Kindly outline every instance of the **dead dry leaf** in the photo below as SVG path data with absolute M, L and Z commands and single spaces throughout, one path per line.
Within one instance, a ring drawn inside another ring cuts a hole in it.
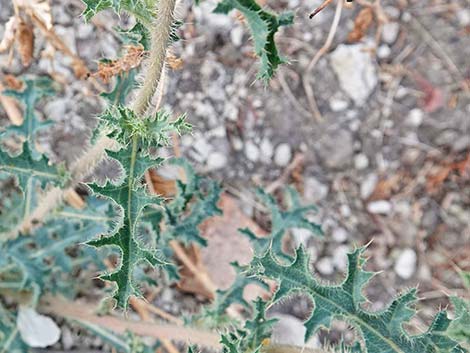
M 364 37 L 367 31 L 373 23 L 374 16 L 372 7 L 365 7 L 359 12 L 354 21 L 354 27 L 348 35 L 347 39 L 349 43 L 353 43 L 358 42 Z
M 262 236 L 267 233 L 241 210 L 236 200 L 226 193 L 221 195 L 218 207 L 223 211 L 223 215 L 214 217 L 204 222 L 201 228 L 202 233 L 208 242 L 208 246 L 201 250 L 203 262 L 206 266 L 210 276 L 219 289 L 227 289 L 232 283 L 235 278 L 235 272 L 230 264 L 235 261 L 241 264 L 248 264 L 254 255 L 249 240 L 245 237 L 241 235 L 238 229 L 243 228 L 249 228 L 256 234 Z
M 140 65 L 144 57 L 144 50 L 143 46 L 129 45 L 125 47 L 125 52 L 124 56 L 116 60 L 109 61 L 105 62 L 100 62 L 98 65 L 98 71 L 92 74 L 92 76 L 100 78 L 103 82 L 107 83 L 113 77 L 118 75 L 123 72 L 127 72 L 136 67 Z
M 182 68 L 183 66 L 183 59 L 177 56 L 170 52 L 167 56 L 167 62 L 171 69 L 174 70 L 178 70 Z
M 452 161 L 452 162 L 439 165 L 431 174 L 427 176 L 426 185 L 426 191 L 429 193 L 433 193 L 437 191 L 441 186 L 453 173 L 457 173 L 458 177 L 470 177 L 470 153 L 468 153 L 465 159 L 458 161 Z
M 22 64 L 26 67 L 30 65 L 33 57 L 34 47 L 34 34 L 32 25 L 23 21 L 21 21 L 18 26 L 18 29 L 16 33 L 17 44 L 18 46 L 17 48 L 20 55 L 21 60 Z
M 381 179 L 377 184 L 372 194 L 369 198 L 369 201 L 382 200 L 390 199 L 393 194 L 396 193 L 401 186 L 402 181 L 405 176 L 399 173 L 394 175 Z
M 18 90 L 22 90 L 23 86 L 23 81 L 22 81 L 18 79 L 14 76 L 10 74 L 8 74 L 3 77 L 3 80 L 5 84 L 9 89 Z

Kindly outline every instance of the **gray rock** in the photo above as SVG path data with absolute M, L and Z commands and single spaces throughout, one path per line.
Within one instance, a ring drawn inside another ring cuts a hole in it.
M 216 151 L 211 153 L 210 153 L 207 159 L 207 166 L 210 171 L 221 169 L 226 166 L 227 162 L 227 157 L 223 153 Z
M 57 98 L 45 104 L 44 111 L 47 119 L 50 119 L 58 121 L 64 120 L 65 115 L 67 110 L 67 102 L 69 102 L 69 100 L 61 98 Z
M 366 45 L 362 44 L 347 45 L 341 44 L 331 53 L 330 60 L 331 65 L 339 80 L 340 85 L 343 91 L 354 101 L 357 106 L 362 106 L 374 89 L 378 81 L 377 77 L 375 64 L 373 62 L 370 54 L 365 51 Z
M 317 270 L 323 275 L 332 275 L 334 271 L 334 266 L 333 259 L 329 257 L 324 257 L 317 261 L 316 266 Z
M 314 203 L 323 200 L 328 194 L 329 189 L 328 186 L 322 183 L 313 177 L 309 177 L 305 179 L 304 186 L 304 197 L 308 202 L 312 202 Z
M 345 242 L 347 240 L 348 236 L 348 231 L 345 229 L 341 227 L 337 228 L 335 228 L 332 233 L 332 236 L 333 240 L 339 243 Z
M 382 39 L 385 43 L 389 44 L 393 44 L 396 40 L 398 36 L 400 30 L 400 26 L 398 22 L 388 22 L 384 24 L 382 32 Z
M 71 349 L 74 345 L 74 337 L 72 333 L 68 327 L 66 326 L 62 326 L 62 330 L 61 341 L 63 348 L 67 351 L 71 350 Z
M 333 253 L 333 263 L 336 268 L 342 271 L 344 271 L 347 269 L 348 261 L 347 255 L 350 251 L 350 247 L 347 245 L 341 245 L 334 248 Z
M 280 167 L 284 167 L 288 165 L 292 157 L 292 151 L 290 145 L 286 143 L 282 143 L 276 147 L 274 158 L 276 165 Z
M 203 136 L 194 141 L 193 147 L 196 152 L 197 155 L 194 157 L 200 162 L 201 162 L 205 161 L 208 157 L 212 149 L 212 147 Z
M 416 253 L 412 248 L 408 248 L 403 250 L 397 259 L 395 263 L 394 269 L 398 276 L 405 280 L 411 278 L 416 271 L 417 257 Z
M 340 169 L 346 167 L 351 163 L 353 155 L 353 138 L 351 133 L 347 130 L 337 130 L 324 137 L 321 142 L 316 148 L 318 155 L 327 168 Z
M 302 321 L 293 316 L 279 313 L 275 313 L 273 317 L 278 319 L 273 328 L 272 336 L 271 338 L 273 343 L 280 345 L 296 346 L 300 347 L 304 346 L 304 340 L 306 329 L 304 326 Z
M 291 231 L 296 247 L 296 248 L 301 245 L 305 246 L 306 248 L 308 240 L 311 236 L 312 238 L 313 234 L 310 230 L 302 228 L 292 228 Z

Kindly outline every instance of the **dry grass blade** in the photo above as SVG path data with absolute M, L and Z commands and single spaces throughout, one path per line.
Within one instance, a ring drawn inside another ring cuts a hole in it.
M 51 29 L 53 25 L 52 26 L 52 21 L 51 8 L 48 0 L 14 0 L 14 2 L 18 8 L 26 11 L 30 16 L 34 14 L 46 27 L 47 29 Z
M 210 277 L 201 259 L 200 252 L 196 245 L 192 245 L 188 249 L 184 248 L 181 244 L 176 241 L 171 241 L 170 245 L 177 259 L 183 265 L 180 271 L 181 279 L 178 285 L 179 288 L 185 291 L 197 294 L 202 295 L 208 299 L 213 300 L 217 291 L 217 287 Z
M 3 37 L 0 43 L 0 53 L 5 51 L 9 49 L 13 44 L 15 40 L 15 34 L 17 30 L 19 24 L 19 20 L 16 16 L 12 16 L 6 23 L 5 25 Z
M 219 341 L 220 338 L 218 334 L 201 330 L 183 327 L 178 325 L 150 323 L 151 322 L 138 322 L 110 315 L 99 316 L 93 313 L 97 306 L 82 302 L 71 302 L 59 297 L 46 296 L 42 303 L 41 308 L 44 312 L 56 315 L 56 316 L 79 320 L 95 324 L 121 334 L 127 332 L 131 332 L 141 336 L 145 336 L 160 339 L 174 340 L 194 344 L 196 344 L 215 349 L 221 349 Z

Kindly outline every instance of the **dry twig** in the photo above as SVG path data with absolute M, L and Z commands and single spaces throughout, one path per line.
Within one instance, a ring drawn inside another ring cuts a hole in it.
M 309 81 L 310 76 L 315 66 L 319 60 L 329 49 L 332 43 L 335 34 L 337 30 L 343 6 L 343 0 L 338 0 L 333 21 L 328 34 L 327 39 L 325 43 L 312 59 L 307 67 L 307 68 L 303 77 L 303 86 L 306 93 L 310 109 L 311 110 L 316 121 L 319 122 L 323 120 L 322 116 L 318 108 L 315 98 L 314 93 Z

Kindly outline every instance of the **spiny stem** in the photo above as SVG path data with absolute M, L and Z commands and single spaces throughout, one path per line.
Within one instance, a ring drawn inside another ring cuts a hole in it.
M 132 110 L 138 115 L 145 114 L 150 107 L 152 98 L 155 93 L 159 83 L 165 63 L 167 49 L 172 29 L 173 18 L 176 2 L 176 0 L 158 0 L 156 10 L 156 17 L 154 23 L 151 28 L 151 37 L 152 39 L 150 53 L 147 63 L 147 69 L 145 72 L 144 81 L 138 92 L 132 105 Z

